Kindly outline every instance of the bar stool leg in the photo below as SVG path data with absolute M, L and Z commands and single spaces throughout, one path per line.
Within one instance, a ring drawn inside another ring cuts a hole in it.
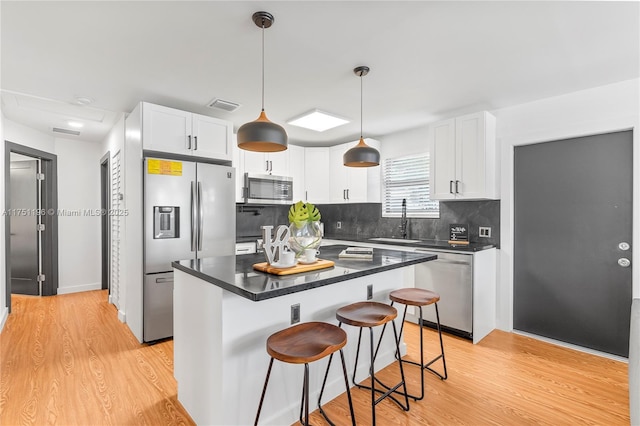
M 372 424 L 375 425 L 375 406 L 381 401 L 388 396 L 405 411 L 409 411 L 409 405 L 406 384 L 402 363 L 399 359 L 399 365 L 401 376 L 401 381 L 393 387 L 388 386 L 375 377 L 374 364 L 387 323 L 384 325 L 377 345 L 374 351 L 374 342 L 373 329 L 369 326 L 370 336 L 370 368 L 371 386 L 361 385 L 356 382 L 355 375 L 355 367 L 354 369 L 353 380 L 354 386 L 363 389 L 367 389 L 371 391 L 372 410 Z M 395 322 L 392 321 L 394 334 L 394 338 L 396 345 L 396 353 L 399 353 L 399 341 Z M 359 354 L 361 339 L 362 329 L 361 327 L 358 342 L 356 354 L 356 367 Z M 402 394 L 405 398 L 405 403 L 404 405 L 391 394 L 396 393 Z M 375 388 L 375 381 L 387 390 L 385 391 Z M 400 386 L 404 386 L 404 393 L 397 390 Z M 376 399 L 375 392 L 383 393 L 380 397 Z
M 436 375 L 442 380 L 446 380 L 448 377 L 443 343 L 442 336 L 441 328 L 437 303 L 434 303 L 435 309 L 436 310 L 437 326 L 441 351 L 440 355 L 434 358 L 425 365 L 424 364 L 424 368 L 430 371 Z M 443 375 L 429 367 L 439 359 L 442 359 L 444 375 Z M 422 309 L 420 309 L 421 323 L 422 328 Z M 422 337 L 422 329 L 421 331 L 421 339 Z
M 353 404 L 350 392 L 350 388 L 348 376 L 343 350 L 340 348 L 340 354 L 342 366 L 343 374 L 349 406 L 352 419 L 352 425 L 356 426 L 355 415 L 354 411 Z M 328 423 L 332 426 L 336 426 L 329 418 L 322 408 L 322 404 L 321 402 L 329 371 L 332 360 L 334 354 L 332 353 L 330 356 L 320 392 L 318 399 L 318 407 L 320 412 Z
M 275 358 L 271 357 L 266 377 L 264 386 L 256 416 L 255 423 L 254 421 L 254 426 L 257 426 L 261 410 L 266 392 L 267 388 L 274 359 Z

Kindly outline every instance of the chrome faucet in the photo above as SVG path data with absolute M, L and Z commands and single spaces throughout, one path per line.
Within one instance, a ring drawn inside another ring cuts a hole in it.
M 400 227 L 403 239 L 407 239 L 407 228 L 406 203 L 406 199 L 402 199 L 402 214 L 401 223 Z

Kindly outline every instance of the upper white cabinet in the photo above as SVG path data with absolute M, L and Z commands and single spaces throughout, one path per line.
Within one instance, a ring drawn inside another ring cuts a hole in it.
M 288 145 L 289 159 L 289 174 L 293 180 L 293 203 L 301 200 L 305 200 L 305 149 L 306 148 L 294 145 Z
M 305 196 L 302 200 L 316 204 L 331 203 L 329 179 L 330 148 L 324 147 L 314 147 L 312 148 L 305 148 L 305 168 L 304 172 L 305 190 Z
M 291 144 L 287 150 L 279 152 L 267 153 L 242 150 L 242 154 L 244 157 L 244 172 L 258 174 L 270 174 L 278 176 L 289 176 L 289 152 Z
M 329 178 L 330 186 L 330 199 L 331 203 L 343 203 L 376 202 L 380 202 L 380 167 L 348 167 L 343 165 L 343 156 L 345 152 L 355 146 L 359 142 L 356 141 L 348 143 L 334 146 L 330 148 L 330 174 Z M 372 139 L 366 139 L 365 142 L 370 146 L 379 149 L 379 142 Z
M 143 149 L 161 152 L 194 156 L 232 161 L 231 143 L 232 127 L 230 122 L 211 117 L 153 104 L 142 102 L 142 121 Z
M 499 199 L 499 190 L 497 178 L 496 123 L 495 117 L 484 111 L 439 122 L 429 126 L 429 143 L 431 155 L 431 198 L 435 200 L 446 200 L 459 199 L 463 200 L 478 199 Z

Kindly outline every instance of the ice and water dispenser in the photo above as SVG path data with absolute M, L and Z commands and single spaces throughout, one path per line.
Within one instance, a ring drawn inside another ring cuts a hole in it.
M 179 238 L 179 225 L 180 221 L 179 217 L 180 207 L 168 206 L 154 206 L 153 224 L 154 228 L 154 239 L 160 239 Z

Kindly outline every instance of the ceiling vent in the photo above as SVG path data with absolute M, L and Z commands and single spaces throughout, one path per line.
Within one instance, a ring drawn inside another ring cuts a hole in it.
M 52 129 L 54 133 L 55 132 L 60 133 L 73 135 L 77 136 L 81 135 L 79 131 L 67 129 L 57 128 L 53 127 L 55 128 Z
M 215 108 L 229 112 L 233 112 L 238 109 L 242 105 L 232 102 L 216 98 L 210 102 L 207 106 L 207 107 L 211 108 Z

